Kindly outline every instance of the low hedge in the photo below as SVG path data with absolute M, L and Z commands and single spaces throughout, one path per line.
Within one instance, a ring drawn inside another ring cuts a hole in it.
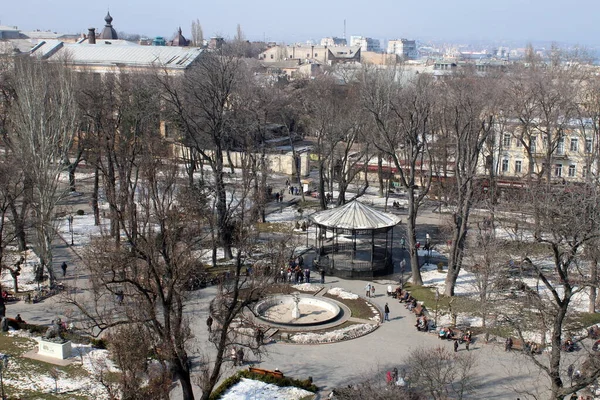
M 312 383 L 312 377 L 305 380 L 300 380 L 287 377 L 280 378 L 270 375 L 265 375 L 253 373 L 248 370 L 242 370 L 226 379 L 217 389 L 212 392 L 209 398 L 211 400 L 218 400 L 224 395 L 227 390 L 239 382 L 243 378 L 245 378 L 260 381 L 282 387 L 296 387 L 315 393 L 318 391 L 318 387 Z

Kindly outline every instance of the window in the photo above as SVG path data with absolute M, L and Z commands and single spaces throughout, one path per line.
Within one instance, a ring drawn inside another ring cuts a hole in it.
M 503 136 L 503 144 L 504 148 L 510 148 L 511 142 L 511 138 L 510 134 L 506 134 L 506 132 Z
M 536 153 L 536 136 L 531 136 L 530 139 L 530 152 L 533 153 L 531 154 Z
M 568 174 L 569 177 L 575 177 L 576 175 L 576 166 L 574 165 L 569 165 Z
M 561 177 L 562 175 L 562 164 L 556 164 L 555 167 L 554 171 L 554 175 L 557 177 Z
M 315 52 L 314 57 L 318 57 L 318 53 L 316 53 Z
M 310 53 L 307 53 L 307 54 L 306 58 L 310 58 Z
M 585 147 L 585 152 L 589 154 L 590 153 L 592 153 L 592 139 L 587 137 Z
M 521 160 L 517 160 L 516 162 L 515 160 L 515 173 L 521 173 L 522 169 L 522 162 Z
M 509 160 L 507 159 L 503 159 L 502 162 L 501 167 L 501 171 L 504 172 L 508 172 Z
M 571 138 L 570 143 L 570 151 L 573 152 L 577 152 L 578 150 L 578 139 L 576 138 Z
M 271 53 L 270 58 L 273 59 L 274 57 L 273 53 L 272 55 Z
M 586 178 L 587 174 L 588 168 L 587 166 L 583 166 L 582 169 L 582 177 L 585 178 Z
M 557 154 L 559 155 L 563 155 L 564 153 L 564 138 L 560 138 L 557 143 Z

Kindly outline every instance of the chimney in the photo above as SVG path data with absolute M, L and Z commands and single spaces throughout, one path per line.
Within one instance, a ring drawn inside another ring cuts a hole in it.
M 96 39 L 95 28 L 89 28 L 88 33 L 88 43 L 91 44 L 96 44 Z

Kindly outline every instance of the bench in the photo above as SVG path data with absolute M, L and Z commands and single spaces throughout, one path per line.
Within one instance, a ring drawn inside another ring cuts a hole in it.
M 284 374 L 280 371 L 273 371 L 259 368 L 249 367 L 249 372 L 261 375 L 271 376 L 277 378 L 284 378 Z
M 424 315 L 425 307 L 421 304 L 417 303 L 417 306 L 413 308 L 412 312 L 418 317 Z
M 511 349 L 512 350 L 522 351 L 526 351 L 528 350 L 528 346 L 520 339 L 514 337 Z M 534 354 L 541 354 L 542 352 L 542 346 L 538 345 L 537 346 L 537 350 Z

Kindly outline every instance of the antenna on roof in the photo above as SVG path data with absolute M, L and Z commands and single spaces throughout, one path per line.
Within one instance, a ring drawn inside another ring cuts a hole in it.
M 344 19 L 344 26 L 343 37 L 345 41 L 346 39 L 346 19 Z

